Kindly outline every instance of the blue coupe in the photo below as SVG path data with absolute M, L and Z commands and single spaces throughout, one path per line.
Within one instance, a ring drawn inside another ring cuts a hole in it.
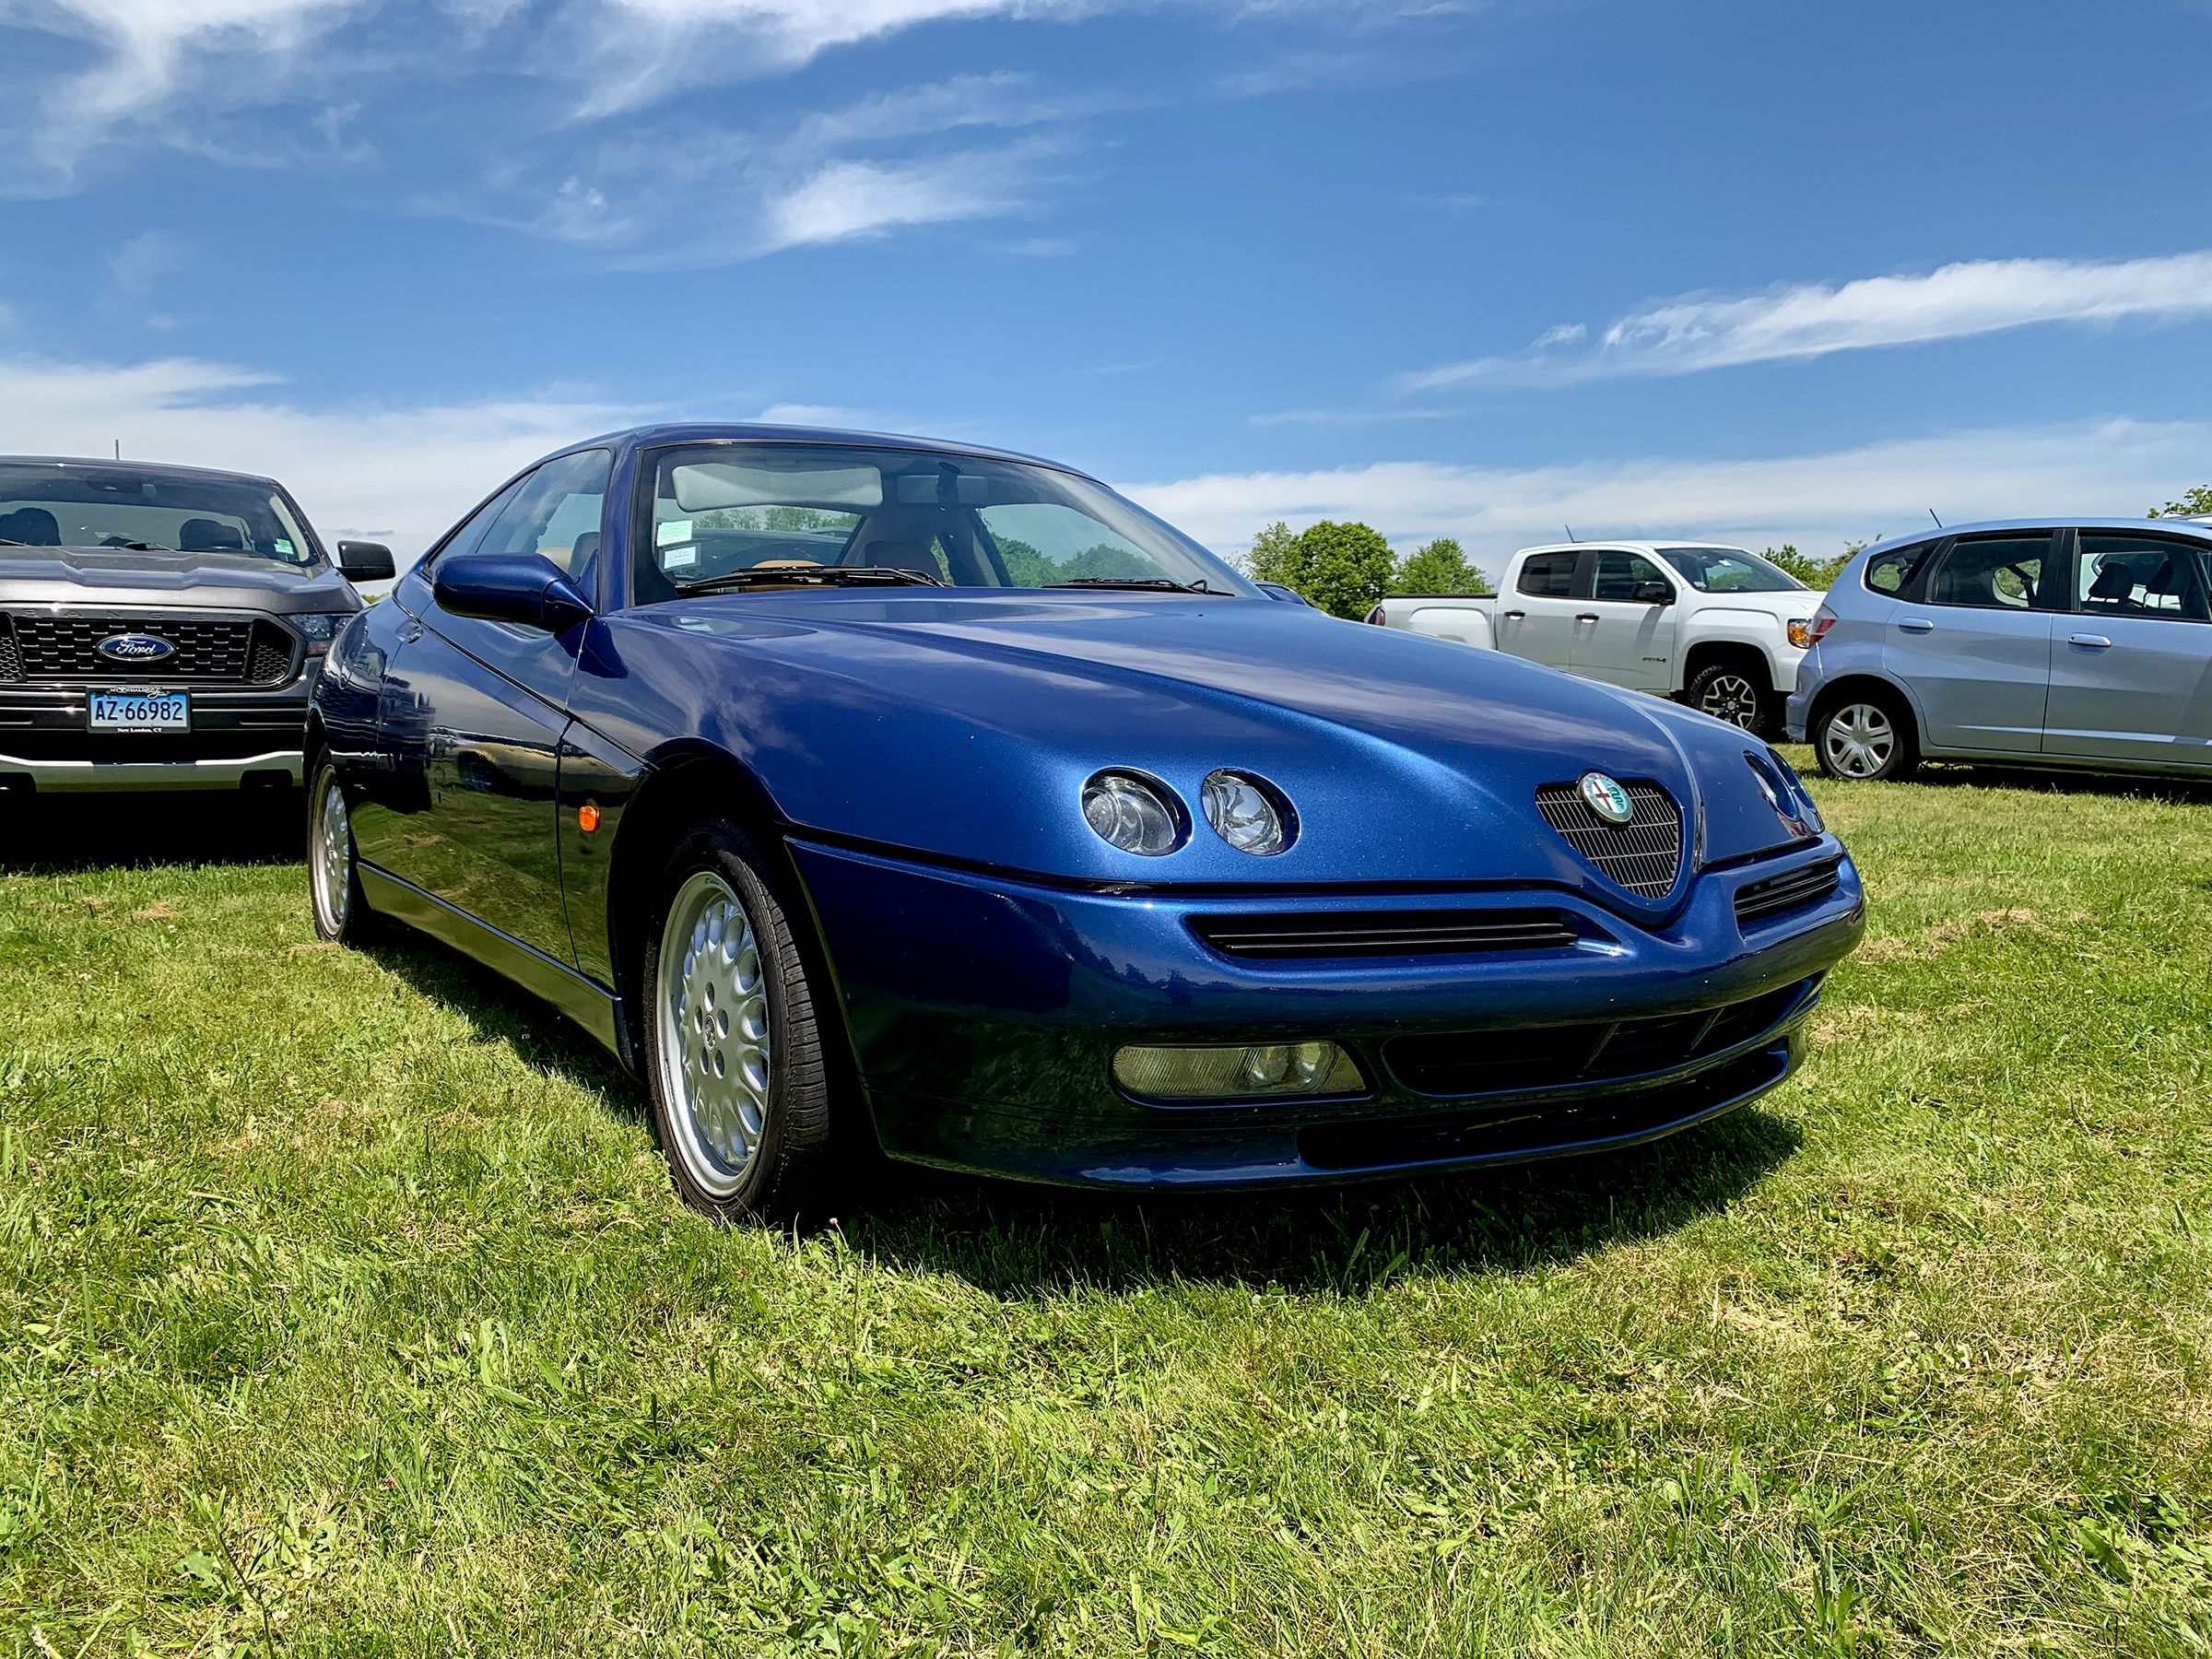
M 918 440 L 759 427 L 689 426 L 631 431 L 566 449 L 502 486 L 334 643 L 309 732 L 311 898 L 319 932 L 341 941 L 395 918 L 495 967 L 578 1021 L 646 1079 L 657 1134 L 682 1196 L 721 1218 L 793 1218 L 827 1200 L 870 1142 L 897 1159 L 1095 1187 L 1217 1187 L 1323 1181 L 1513 1161 L 1644 1141 L 1726 1112 L 1789 1076 L 1823 979 L 1862 933 L 1861 881 L 1787 764 L 1721 721 L 1512 659 L 1280 604 L 1181 534 L 1077 472 L 1018 455 Z

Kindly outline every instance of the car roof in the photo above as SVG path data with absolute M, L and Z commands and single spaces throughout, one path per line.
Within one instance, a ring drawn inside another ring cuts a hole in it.
M 1653 553 L 1661 548 L 1705 548 L 1740 552 L 1748 550 L 1739 543 L 1724 543 L 1681 538 L 1662 538 L 1654 540 L 1636 540 L 1618 538 L 1584 538 L 1578 541 L 1534 546 L 1517 549 L 1520 554 L 1579 551 L 1586 549 L 1623 549 Z
M 181 480 L 190 479 L 264 484 L 281 488 L 276 480 L 269 476 L 214 468 L 107 457 L 72 457 L 0 454 L 0 465 L 44 466 L 90 470 L 123 471 L 137 475 Z
M 649 448 L 693 442 L 748 442 L 838 445 L 912 450 L 932 453 L 1039 465 L 1088 477 L 1080 469 L 1048 459 L 980 444 L 924 437 L 852 429 L 754 422 L 666 424 L 628 429 L 571 444 L 546 458 L 589 448 Z
M 1956 535 L 2021 531 L 2047 531 L 2053 528 L 2178 533 L 2201 540 L 2212 539 L 2212 524 L 2188 518 L 2102 517 L 2091 515 L 2070 516 L 2062 514 L 2030 518 L 1979 521 L 1947 525 L 1926 532 L 1914 531 L 1869 545 L 1859 557 L 1870 557 L 1899 547 L 1915 545 Z

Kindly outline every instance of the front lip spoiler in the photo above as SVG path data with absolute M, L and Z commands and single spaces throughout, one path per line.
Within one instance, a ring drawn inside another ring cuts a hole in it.
M 65 759 L 29 759 L 0 753 L 0 784 L 27 775 L 40 793 L 65 793 L 177 789 L 217 789 L 241 787 L 250 776 L 281 775 L 288 783 L 299 784 L 303 777 L 303 750 L 280 749 L 249 757 L 171 761 L 112 761 Z

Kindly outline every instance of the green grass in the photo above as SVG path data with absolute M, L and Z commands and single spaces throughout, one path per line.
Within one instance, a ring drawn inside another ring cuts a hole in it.
M 45 819 L 0 872 L 0 1653 L 2205 1653 L 2212 1631 L 2212 1098 L 2206 1087 L 2212 846 L 2204 798 L 1957 777 L 1822 792 L 1874 894 L 1869 945 L 1832 980 L 1806 1071 L 1758 1108 L 1654 1148 L 1504 1173 L 1251 1201 L 1134 1203 L 902 1175 L 877 1211 L 808 1241 L 711 1229 L 675 1204 L 629 1083 L 549 1014 L 430 946 L 350 954 L 314 944 L 290 847 L 186 803 Z M 197 861 L 132 865 L 157 834 Z M 199 856 L 243 834 L 245 862 Z

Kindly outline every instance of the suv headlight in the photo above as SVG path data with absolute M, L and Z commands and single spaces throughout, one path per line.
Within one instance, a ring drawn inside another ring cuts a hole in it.
M 307 640 L 311 653 L 325 651 L 352 613 L 297 615 L 289 618 Z

